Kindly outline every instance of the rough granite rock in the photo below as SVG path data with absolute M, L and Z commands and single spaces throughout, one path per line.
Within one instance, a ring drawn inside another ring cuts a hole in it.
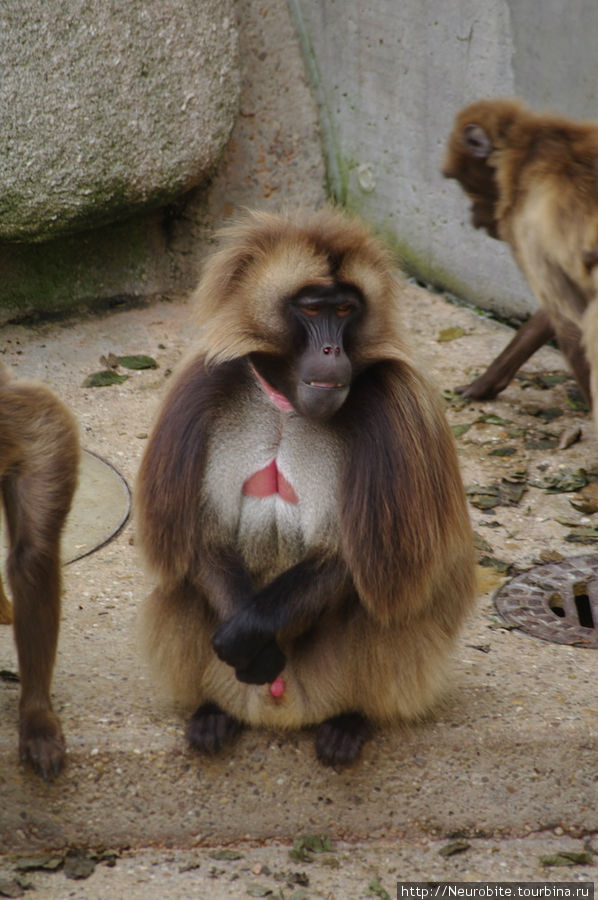
M 0 6 L 0 241 L 39 241 L 116 221 L 144 208 L 164 205 L 202 181 L 213 170 L 230 135 L 238 105 L 240 82 L 237 29 L 231 0 L 130 0 L 126 3 L 102 3 L 97 0 L 5 0 Z

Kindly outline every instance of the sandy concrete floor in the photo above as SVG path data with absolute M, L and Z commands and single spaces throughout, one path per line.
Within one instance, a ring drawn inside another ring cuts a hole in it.
M 580 850 L 598 829 L 596 651 L 556 645 L 501 628 L 490 593 L 505 577 L 493 568 L 482 568 L 478 610 L 466 628 L 445 702 L 420 726 L 379 732 L 353 771 L 334 773 L 315 764 L 312 734 L 249 731 L 221 758 L 203 761 L 185 748 L 182 716 L 158 702 L 136 649 L 136 612 L 149 584 L 136 555 L 134 522 L 130 522 L 111 543 L 66 568 L 63 622 L 53 691 L 69 744 L 68 768 L 55 784 L 44 784 L 19 766 L 16 756 L 17 685 L 1 682 L 0 775 L 0 842 L 13 855 L 69 847 L 128 849 L 112 869 L 101 863 L 81 886 L 58 873 L 34 873 L 29 877 L 48 896 L 102 896 L 110 880 L 135 896 L 178 896 L 207 878 L 211 896 L 245 896 L 247 881 L 278 890 L 288 868 L 288 850 L 297 836 L 311 832 L 330 835 L 340 868 L 318 856 L 311 866 L 308 896 L 363 897 L 377 872 L 392 895 L 393 878 L 592 878 L 597 870 L 591 863 L 545 871 L 539 859 L 557 848 Z M 188 305 L 180 301 L 39 327 L 9 326 L 2 333 L 3 358 L 18 374 L 39 377 L 53 386 L 79 418 L 83 446 L 109 460 L 132 486 L 148 431 L 169 374 L 191 342 Z M 523 568 L 550 556 L 592 552 L 565 540 L 577 525 L 594 521 L 570 505 L 571 494 L 547 494 L 544 485 L 557 474 L 594 465 L 596 445 L 589 416 L 567 407 L 566 382 L 544 391 L 531 384 L 534 372 L 563 370 L 560 354 L 546 347 L 524 369 L 525 380 L 514 383 L 497 402 L 456 404 L 446 400 L 451 424 L 472 424 L 457 440 L 465 484 L 489 484 L 514 471 L 527 470 L 528 487 L 520 503 L 485 512 L 471 505 L 473 524 L 487 544 L 480 553 Z M 479 370 L 509 336 L 508 329 L 415 286 L 405 289 L 403 316 L 423 366 L 445 390 Z M 133 373 L 123 384 L 100 389 L 81 386 L 105 354 L 151 354 L 160 368 Z M 559 408 L 563 414 L 543 428 L 553 433 L 579 423 L 583 439 L 564 451 L 525 448 L 527 430 L 540 428 L 539 411 Z M 9 628 L 0 631 L 0 669 L 17 669 Z M 222 843 L 243 853 L 243 860 L 214 861 L 210 855 Z M 471 845 L 455 856 L 441 857 L 439 850 L 458 836 Z M 506 443 L 515 449 L 509 458 L 490 454 Z M 5 869 L 12 873 L 14 856 L 6 856 Z

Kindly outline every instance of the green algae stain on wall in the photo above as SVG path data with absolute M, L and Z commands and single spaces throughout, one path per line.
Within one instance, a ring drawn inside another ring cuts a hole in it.
M 126 283 L 128 298 L 145 297 L 165 290 L 163 286 L 173 282 L 170 260 L 161 223 L 161 214 L 150 217 L 138 217 L 119 224 L 41 243 L 30 244 L 0 243 L 0 268 L 3 274 L 0 302 L 0 322 L 36 314 L 50 314 L 92 304 L 100 298 L 121 298 Z
M 288 0 L 288 4 L 296 29 L 307 73 L 319 111 L 319 117 L 326 171 L 327 191 L 331 200 L 340 205 L 346 205 L 348 183 L 347 176 L 339 146 L 334 118 L 330 109 L 323 82 L 314 50 L 298 0 Z

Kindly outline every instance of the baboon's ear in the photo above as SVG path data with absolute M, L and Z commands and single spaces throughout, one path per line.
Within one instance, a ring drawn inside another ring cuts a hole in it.
M 472 157 L 480 159 L 486 159 L 492 151 L 492 143 L 488 134 L 482 127 L 476 124 L 469 124 L 464 128 L 462 137 L 464 146 L 466 150 Z

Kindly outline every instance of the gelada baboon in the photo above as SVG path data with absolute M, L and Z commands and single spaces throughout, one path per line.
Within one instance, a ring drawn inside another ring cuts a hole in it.
M 535 114 L 517 100 L 494 99 L 478 101 L 459 111 L 449 138 L 443 174 L 458 181 L 472 202 L 472 225 L 509 244 L 518 263 L 540 303 L 541 309 L 525 324 L 505 350 L 477 380 L 460 390 L 470 397 L 492 397 L 507 386 L 521 364 L 547 340 L 555 336 L 589 404 L 598 387 L 598 311 L 594 301 L 598 283 L 598 149 L 598 124 Z
M 9 552 L 6 569 L 13 603 L 11 608 L 0 582 L 0 621 L 7 625 L 14 618 L 14 633 L 18 657 L 20 681 L 19 724 L 19 748 L 21 759 L 29 762 L 45 778 L 58 774 L 63 764 L 65 747 L 60 722 L 52 707 L 50 692 L 59 629 L 61 580 L 60 549 L 61 532 L 76 485 L 79 450 L 77 430 L 72 416 L 48 388 L 40 384 L 11 378 L 8 369 L 0 362 L 0 485 L 8 532 Z
M 187 740 L 202 752 L 215 752 L 245 724 L 289 728 L 317 724 L 316 750 L 321 761 L 333 765 L 353 762 L 375 723 L 418 716 L 446 683 L 448 657 L 474 591 L 470 525 L 452 437 L 434 392 L 413 365 L 397 315 L 400 292 L 388 253 L 361 222 L 330 209 L 287 217 L 253 213 L 224 233 L 224 247 L 210 260 L 195 296 L 200 328 L 195 352 L 180 370 L 165 398 L 142 463 L 137 490 L 138 525 L 143 549 L 160 582 L 145 604 L 145 632 L 150 663 L 175 699 L 195 711 L 187 723 Z

